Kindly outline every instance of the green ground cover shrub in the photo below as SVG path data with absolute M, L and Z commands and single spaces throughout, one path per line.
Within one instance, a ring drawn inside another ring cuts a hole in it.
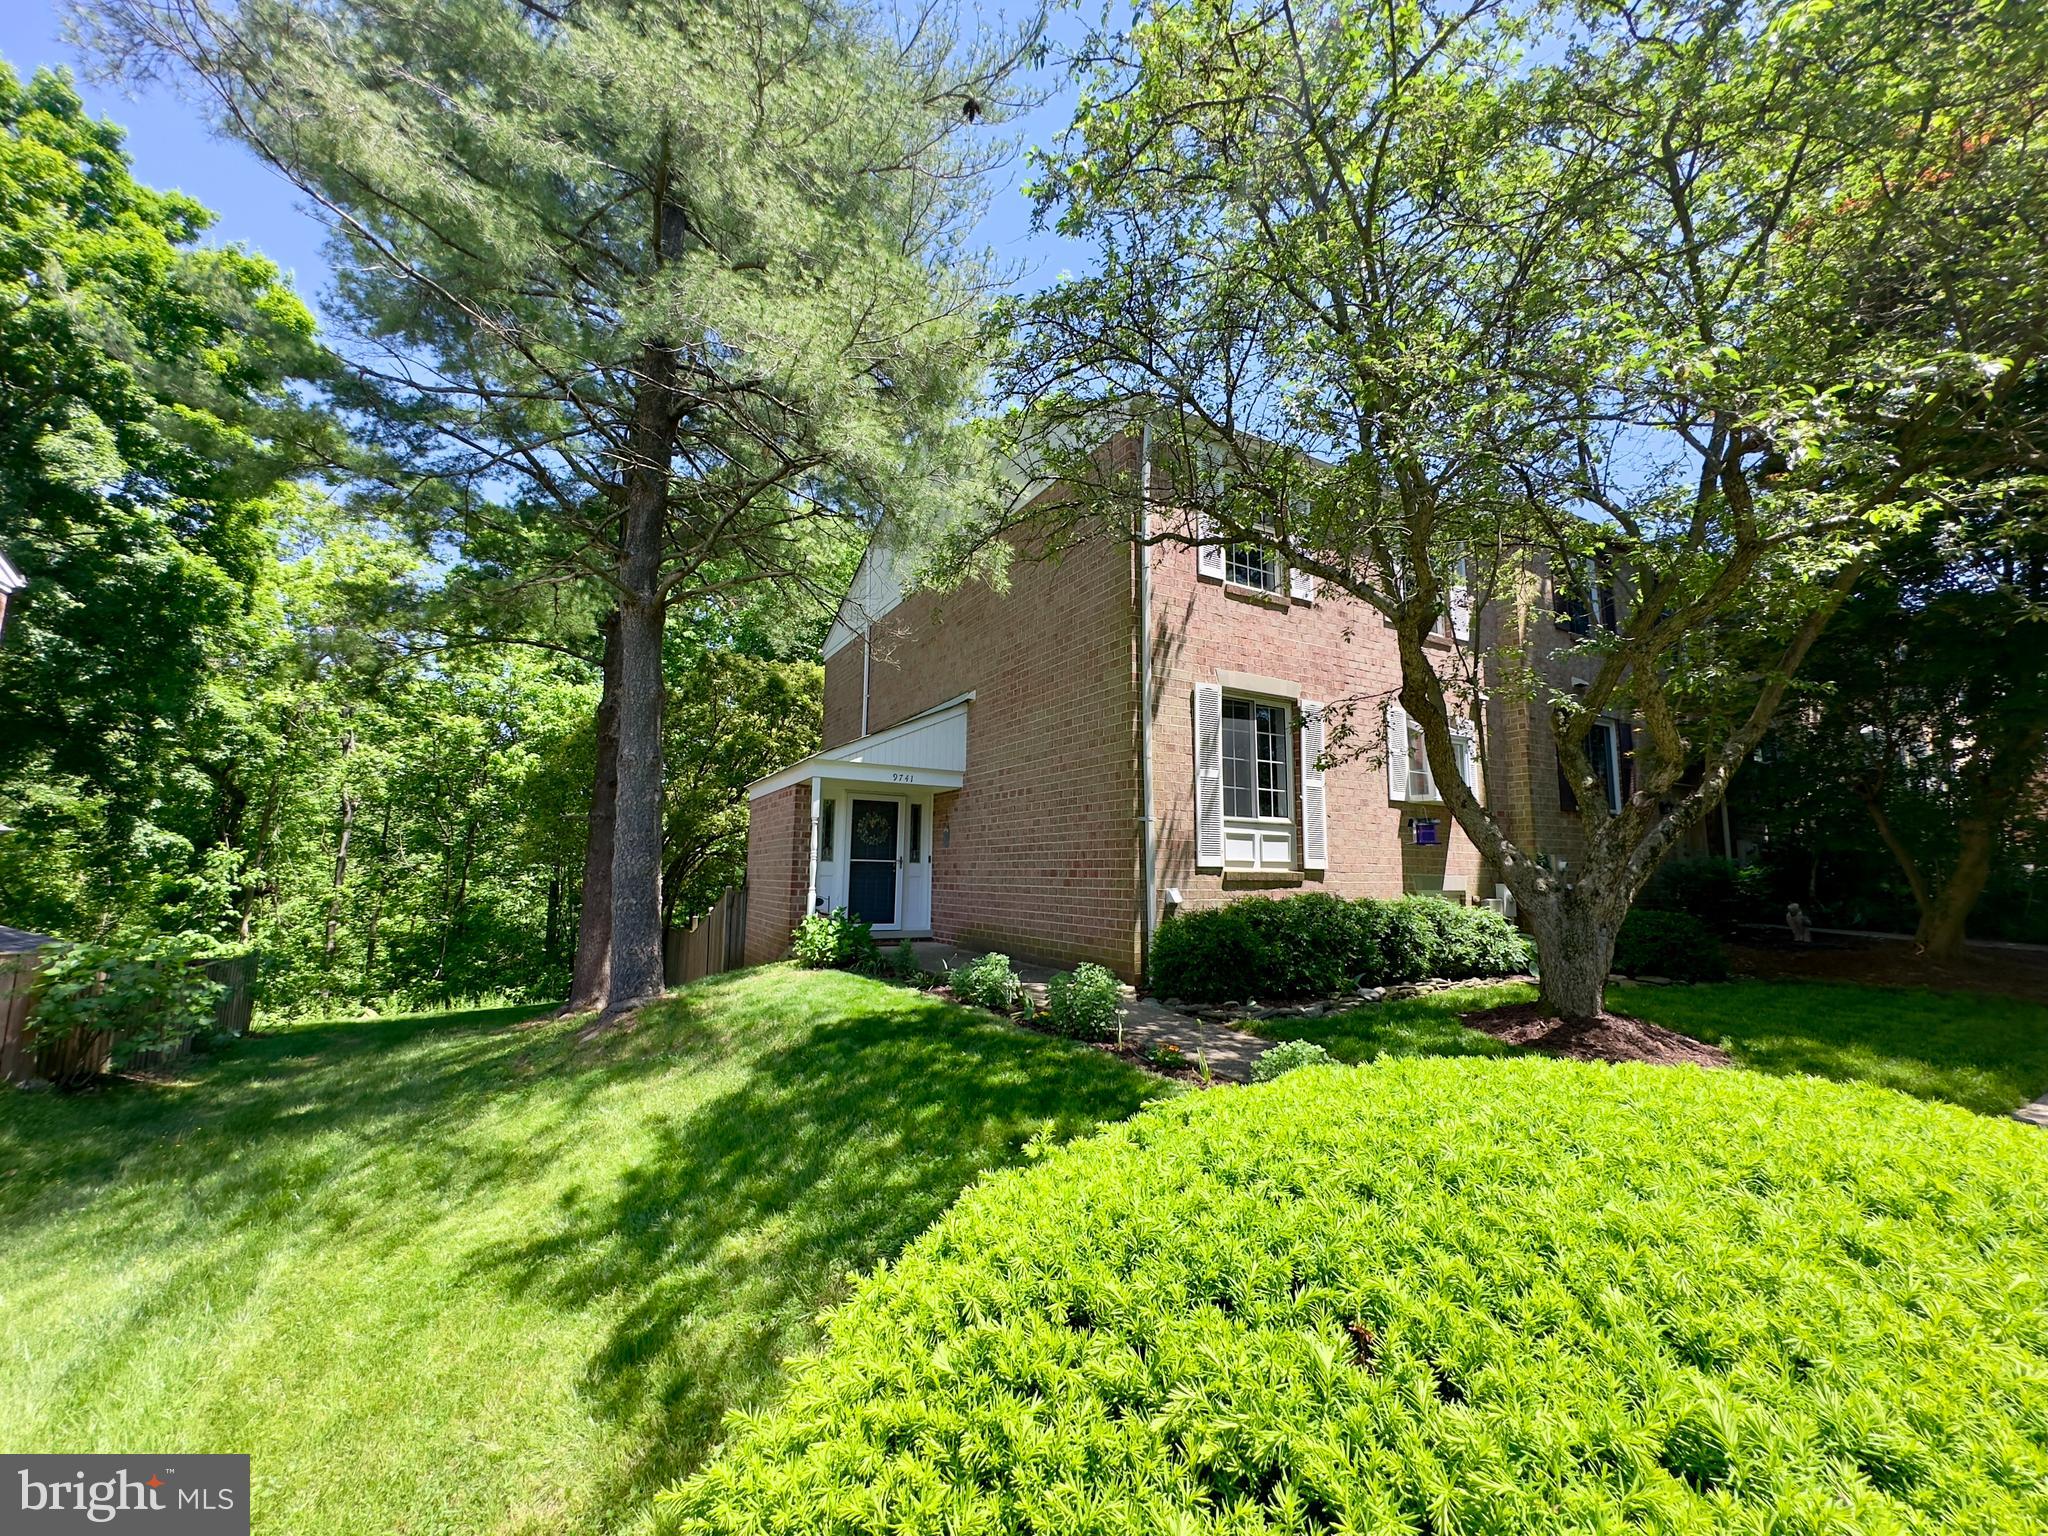
M 1090 1041 L 1105 1041 L 1115 1038 L 1121 989 L 1116 976 L 1100 964 L 1084 963 L 1071 973 L 1055 974 L 1048 984 L 1049 1017 L 1053 1029 L 1062 1035 Z
M 1158 928 L 1149 967 L 1149 987 L 1156 995 L 1201 1001 L 1319 997 L 1339 992 L 1350 984 L 1387 985 L 1436 976 L 1455 978 L 1509 974 L 1527 967 L 1527 946 L 1511 924 L 1491 910 L 1422 897 L 1349 901 L 1319 892 L 1278 899 L 1247 898 L 1220 907 L 1173 915 Z
M 1295 1039 L 1276 1046 L 1257 1059 L 1252 1066 L 1252 1081 L 1259 1083 L 1270 1081 L 1300 1067 L 1333 1064 L 1335 1059 L 1321 1046 L 1307 1040 Z
M 880 962 L 880 951 L 872 936 L 871 925 L 842 909 L 826 913 L 814 913 L 801 920 L 792 936 L 790 956 L 799 966 L 808 969 L 870 970 Z
M 962 1000 L 995 1012 L 1007 1012 L 1017 1005 L 1022 995 L 1022 985 L 1007 954 L 990 952 L 952 971 L 948 979 L 955 995 Z
M 1727 965 L 1719 941 L 1704 923 L 1686 913 L 1635 909 L 1627 914 L 1618 933 L 1612 969 L 1623 974 L 1661 976 L 1683 981 L 1718 981 L 1728 977 Z
M 1635 902 L 1638 909 L 1682 913 L 1698 919 L 1717 935 L 1732 936 L 1743 921 L 1773 921 L 1770 872 L 1762 866 L 1746 866 L 1724 857 L 1696 856 L 1669 860 L 1657 869 Z
M 1992 1533 L 2048 1530 L 2048 1166 L 2036 1130 L 1871 1088 L 1742 1073 L 1556 1062 L 1412 1059 L 1355 1071 L 1296 1072 L 1260 1089 L 1185 1097 L 976 1187 L 892 1266 L 860 1283 L 778 1408 L 740 1423 L 720 1459 L 657 1503 L 667 1531 L 1320 1532 Z

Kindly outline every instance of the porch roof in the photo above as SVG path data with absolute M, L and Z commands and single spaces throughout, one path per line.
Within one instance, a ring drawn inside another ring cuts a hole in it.
M 967 710 L 975 695 L 968 691 L 885 729 L 815 754 L 750 784 L 747 791 L 750 801 L 816 778 L 910 785 L 927 788 L 958 789 L 964 782 L 967 736 Z

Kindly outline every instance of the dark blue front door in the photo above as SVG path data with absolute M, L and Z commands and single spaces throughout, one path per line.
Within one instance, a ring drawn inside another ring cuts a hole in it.
M 853 915 L 877 927 L 896 925 L 900 868 L 898 861 L 898 830 L 900 805 L 895 801 L 853 799 L 851 807 L 849 886 L 848 906 Z

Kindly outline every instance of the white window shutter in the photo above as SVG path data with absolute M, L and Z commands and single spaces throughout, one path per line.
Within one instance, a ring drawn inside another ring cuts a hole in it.
M 1405 712 L 1397 702 L 1389 702 L 1386 713 L 1386 751 L 1389 797 L 1394 800 L 1406 800 L 1408 795 L 1410 765 L 1408 754 L 1408 722 Z
M 1460 774 L 1467 788 L 1476 796 L 1480 795 L 1479 767 L 1476 746 L 1476 733 L 1470 722 L 1461 720 L 1454 722 L 1452 735 L 1457 749 Z
M 1308 572 L 1290 567 L 1289 576 L 1290 593 L 1293 600 L 1306 603 L 1314 602 L 1316 594 L 1315 580 Z
M 1224 839 L 1222 793 L 1222 689 L 1216 684 L 1196 684 L 1193 689 L 1195 748 L 1195 860 L 1197 869 L 1221 870 L 1224 862 Z
M 1458 642 L 1468 642 L 1472 636 L 1473 603 L 1470 587 L 1461 583 L 1452 586 L 1449 591 L 1447 604 L 1451 633 Z
M 1327 866 L 1326 791 L 1324 773 L 1319 762 L 1324 748 L 1325 730 L 1321 704 L 1303 701 L 1300 733 L 1301 777 L 1302 862 L 1305 871 L 1322 872 Z
M 1224 581 L 1226 567 L 1224 546 L 1205 542 L 1197 547 L 1198 576 Z M 1204 516 L 1199 523 L 1199 537 L 1205 539 L 1214 538 L 1214 523 Z

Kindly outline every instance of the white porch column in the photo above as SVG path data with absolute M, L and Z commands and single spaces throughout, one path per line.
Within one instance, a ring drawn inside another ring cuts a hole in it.
M 822 776 L 813 776 L 810 781 L 810 832 L 808 862 L 808 886 L 804 913 L 807 917 L 817 910 L 819 861 L 822 825 L 823 781 Z

